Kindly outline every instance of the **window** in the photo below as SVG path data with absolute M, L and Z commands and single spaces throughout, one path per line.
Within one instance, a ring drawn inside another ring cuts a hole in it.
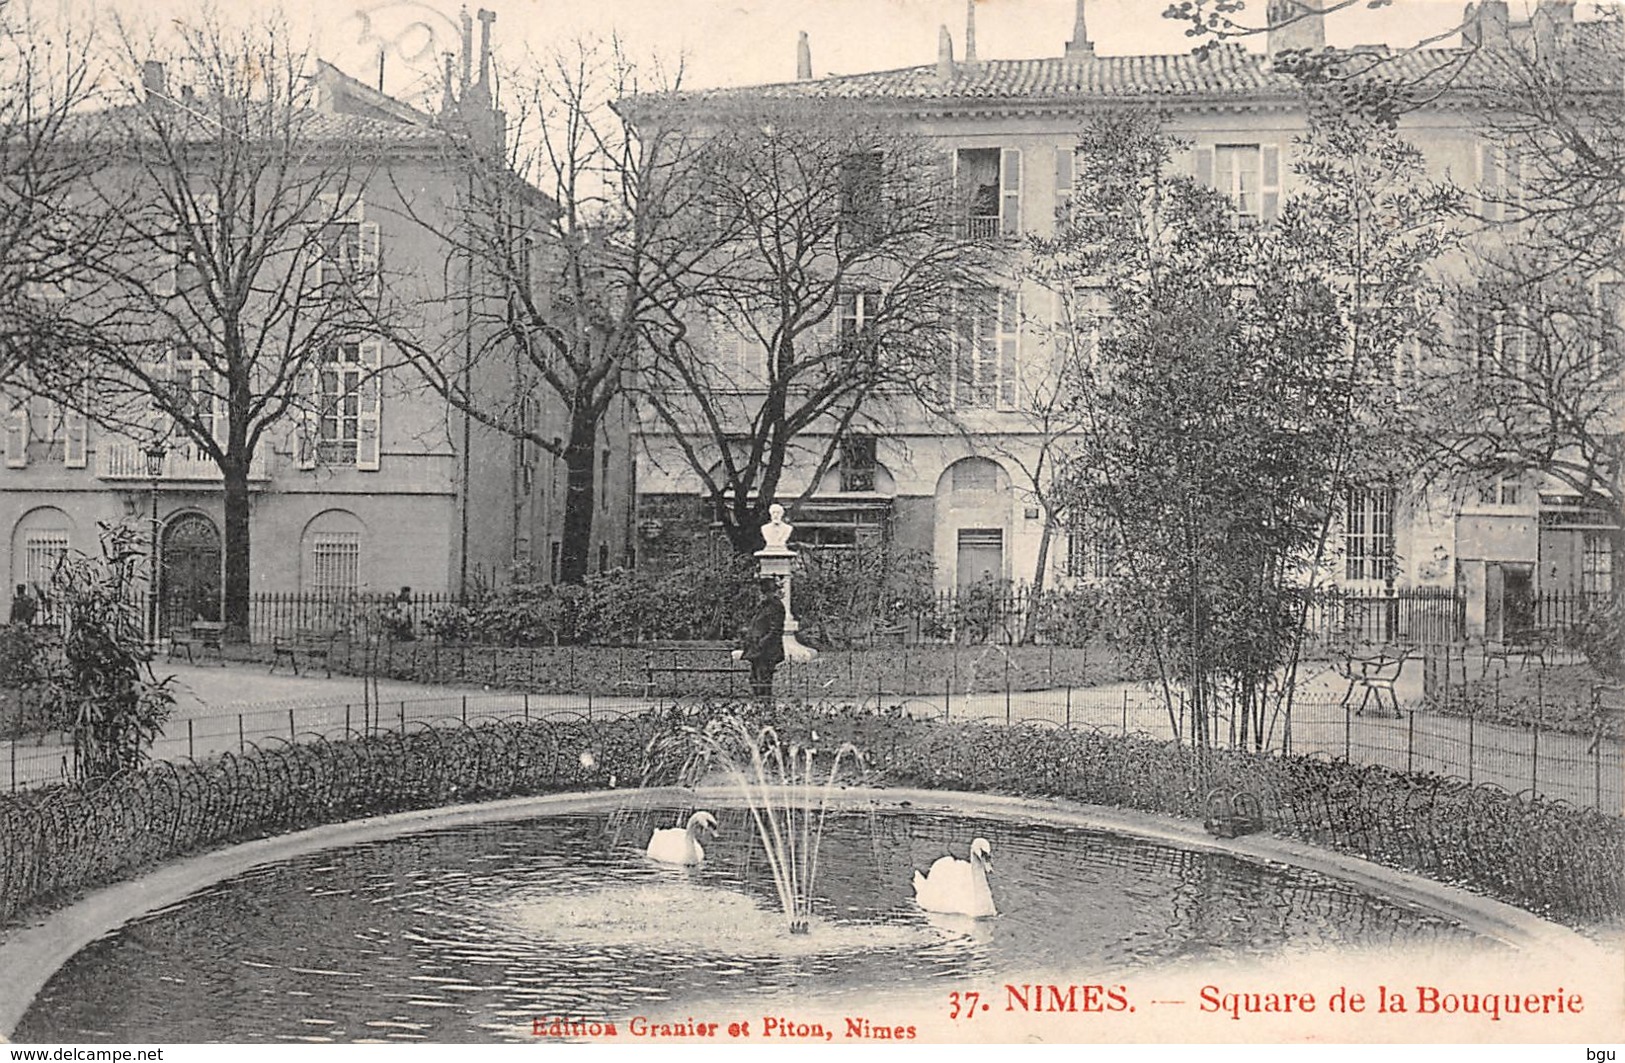
M 865 435 L 842 436 L 840 443 L 839 464 L 840 490 L 844 492 L 866 492 L 875 490 L 876 450 L 876 437 Z
M 997 489 L 999 465 L 989 460 L 981 458 L 968 458 L 955 464 L 952 469 L 952 492 L 957 493 L 993 491 Z
M 1279 144 L 1220 144 L 1210 148 L 1200 148 L 1197 152 L 1198 179 L 1230 199 L 1233 221 L 1239 226 L 1248 226 L 1273 221 L 1279 212 L 1281 160 Z
M 1513 506 L 1519 504 L 1520 492 L 1520 483 L 1516 478 L 1498 477 L 1494 480 L 1481 486 L 1479 490 L 1479 502 L 1484 505 L 1492 505 Z
M 562 571 L 562 543 L 556 540 L 549 540 L 549 567 L 550 581 L 555 584 L 560 582 Z
M 24 549 L 23 581 L 37 592 L 48 590 L 59 565 L 66 559 L 69 547 L 69 537 L 67 531 L 31 531 L 26 534 Z
M 954 405 L 961 409 L 985 408 L 1012 409 L 1016 406 L 1020 327 L 1019 293 L 1004 289 L 987 289 L 965 295 L 961 300 L 956 348 L 956 366 L 954 378 Z
M 598 571 L 601 573 L 607 572 L 609 567 L 610 546 L 606 543 L 600 543 L 598 549 Z
M 1582 550 L 1582 589 L 1586 594 L 1601 595 L 1611 593 L 1613 586 L 1613 552 L 1612 533 L 1604 531 L 1586 531 L 1584 535 Z
M 322 352 L 315 370 L 313 452 L 302 464 L 308 468 L 319 462 L 323 464 L 353 464 L 357 469 L 378 470 L 380 462 L 381 390 L 380 370 L 381 346 L 373 342 L 330 343 Z
M 955 189 L 962 212 L 960 216 L 964 235 L 972 239 L 990 239 L 1003 236 L 1015 236 L 1021 234 L 1021 153 L 1019 149 L 977 148 L 956 151 Z
M 599 492 L 600 508 L 604 513 L 609 511 L 609 491 L 612 455 L 610 449 L 604 449 L 601 454 L 601 462 Z
M 735 390 L 762 388 L 768 376 L 766 349 L 758 337 L 737 326 L 725 317 L 719 314 L 712 317 L 709 324 L 712 347 L 711 363 L 722 387 Z
M 224 424 L 223 396 L 218 394 L 216 384 L 218 377 L 214 369 L 195 348 L 171 350 L 169 372 L 175 398 L 174 407 L 185 419 L 198 427 L 202 434 L 222 441 Z M 206 455 L 193 453 L 194 447 L 189 442 L 186 447 L 189 457 L 198 460 L 206 460 Z
M 1497 222 L 1513 219 L 1520 212 L 1522 195 L 1522 167 L 1515 149 L 1491 143 L 1479 143 L 1477 156 L 1478 172 L 1478 200 L 1479 212 L 1483 220 Z
M 312 542 L 311 573 L 310 586 L 312 593 L 322 597 L 333 597 L 354 594 L 360 587 L 359 570 L 360 536 L 358 532 L 324 532 L 314 536 Z
M 1345 578 L 1349 580 L 1390 580 L 1393 576 L 1393 525 L 1394 491 L 1390 488 L 1356 488 L 1348 489 L 1345 507 L 1344 545 L 1345 549 Z
M 533 486 L 539 458 L 540 447 L 533 437 L 539 423 L 539 405 L 533 393 L 527 388 L 519 399 L 517 413 L 519 436 L 515 441 L 516 460 L 519 470 L 522 488 L 527 491 Z
M 1111 577 L 1116 559 L 1116 549 L 1108 538 L 1098 532 L 1085 528 L 1073 528 L 1068 532 L 1067 547 L 1067 571 L 1073 577 L 1099 580 Z
M 364 206 L 358 198 L 341 211 L 337 195 L 323 195 L 322 200 L 325 216 L 314 232 L 318 257 L 314 270 L 314 281 L 317 287 L 340 284 L 348 285 L 358 294 L 369 294 L 375 291 L 378 279 L 379 233 L 377 224 L 364 221 Z
M 850 344 L 868 330 L 872 331 L 881 306 L 881 295 L 877 292 L 848 292 L 842 294 L 840 301 L 839 340 L 843 346 Z
M 325 464 L 353 463 L 357 458 L 360 430 L 359 394 L 362 372 L 359 343 L 330 345 L 324 352 L 319 373 L 320 387 L 318 397 L 319 423 L 318 460 Z
M 883 215 L 883 156 L 877 152 L 849 153 L 843 160 L 839 176 L 840 212 L 840 235 L 843 240 L 858 245 L 873 243 L 882 235 Z

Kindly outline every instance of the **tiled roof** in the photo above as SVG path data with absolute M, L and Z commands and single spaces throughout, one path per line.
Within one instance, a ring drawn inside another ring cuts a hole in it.
M 436 128 L 356 115 L 328 113 L 310 110 L 300 126 L 300 136 L 310 141 L 360 145 L 367 143 L 428 143 L 441 139 L 444 134 Z M 90 140 L 111 137 L 117 140 L 132 137 L 144 140 L 148 125 L 136 112 L 138 105 L 123 105 L 73 116 L 64 126 L 64 135 L 71 139 L 76 137 Z M 177 119 L 172 127 L 180 137 L 200 143 L 209 143 L 216 139 L 207 110 L 202 109 L 189 119 Z
M 1296 95 L 1301 91 L 1298 79 L 1275 69 L 1267 57 L 1227 41 L 1200 55 L 1187 53 L 1127 56 L 1094 56 L 956 63 L 949 77 L 939 76 L 936 64 L 887 71 L 682 94 L 682 98 L 695 102 L 737 100 L 841 100 L 951 106 L 955 102 L 1054 101 L 1093 99 L 1200 100 L 1231 97 L 1253 98 Z M 1359 70 L 1362 57 L 1382 58 L 1371 66 L 1371 77 L 1411 84 L 1447 72 L 1452 86 L 1464 89 L 1487 87 L 1506 80 L 1507 54 L 1492 48 L 1466 50 L 1447 48 L 1392 52 L 1380 47 L 1348 50 L 1351 70 Z M 1574 27 L 1573 77 L 1595 89 L 1618 91 L 1622 80 L 1617 41 L 1605 44 L 1605 35 L 1620 36 L 1617 23 L 1583 23 Z

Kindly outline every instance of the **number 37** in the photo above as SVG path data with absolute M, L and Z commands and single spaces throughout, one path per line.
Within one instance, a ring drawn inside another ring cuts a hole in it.
M 980 993 L 972 991 L 961 992 L 952 990 L 948 995 L 950 1014 L 950 1019 L 954 1020 L 973 1017 L 978 1010 L 985 1010 L 980 1004 Z

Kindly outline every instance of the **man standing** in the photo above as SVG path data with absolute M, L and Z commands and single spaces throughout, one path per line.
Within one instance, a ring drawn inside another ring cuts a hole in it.
M 37 603 L 30 593 L 26 584 L 17 584 L 10 610 L 9 621 L 12 625 L 25 626 L 32 625 L 37 614 Z
M 750 662 L 752 696 L 760 701 L 771 701 L 773 677 L 776 667 L 784 658 L 784 636 L 785 614 L 777 580 L 769 578 L 758 579 L 759 602 L 743 630 L 739 646 L 734 655 L 736 659 L 742 658 Z

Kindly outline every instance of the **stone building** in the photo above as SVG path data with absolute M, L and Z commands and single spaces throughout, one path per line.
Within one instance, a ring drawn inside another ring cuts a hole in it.
M 1293 186 L 1294 139 L 1306 128 L 1301 84 L 1276 66 L 1281 54 L 1325 47 L 1324 17 L 1311 11 L 1278 21 L 1261 51 L 1221 42 L 1207 54 L 1106 55 L 1089 36 L 1085 4 L 1079 0 L 1069 41 L 1048 58 L 1010 59 L 977 56 L 972 20 L 960 55 L 945 28 L 934 65 L 814 79 L 804 39 L 796 81 L 692 95 L 692 106 L 702 115 L 709 102 L 751 98 L 810 102 L 862 112 L 939 145 L 969 206 L 962 222 L 973 234 L 1017 242 L 1024 233 L 1049 234 L 1071 189 L 1078 132 L 1088 111 L 1111 105 L 1155 105 L 1171 132 L 1191 145 L 1181 163 L 1188 173 L 1230 197 L 1238 224 L 1268 224 Z M 1044 313 L 1050 294 L 1013 280 L 972 355 L 978 376 L 955 397 L 964 431 L 918 412 L 898 417 L 894 431 L 843 443 L 840 462 L 793 513 L 800 540 L 868 549 L 883 543 L 930 552 L 940 591 L 987 577 L 1030 583 L 1046 531 L 1044 518 L 1010 456 L 1039 443 L 1031 418 L 1023 415 L 1020 382 L 1026 369 L 1047 355 L 1029 323 Z M 1549 482 L 1460 485 L 1453 492 L 1400 486 L 1349 492 L 1336 541 L 1336 585 L 1349 592 L 1380 595 L 1410 588 L 1453 589 L 1465 599 L 1468 631 L 1496 638 L 1537 591 L 1605 591 L 1612 578 L 1608 544 L 1619 528 Z M 653 420 L 644 423 L 638 486 L 640 557 L 657 562 L 678 543 L 700 536 L 709 517 L 668 433 Z M 1484 137 L 1484 116 L 1462 95 L 1448 91 L 1404 116 L 1403 131 L 1425 152 L 1429 173 L 1471 190 L 1502 177 L 1493 146 Z M 1575 23 L 1572 3 L 1542 0 L 1529 23 L 1512 22 L 1503 0 L 1489 0 L 1468 11 L 1464 41 L 1390 57 L 1396 79 L 1417 75 L 1478 47 L 1488 51 L 1524 36 L 1617 33 L 1617 25 Z M 1099 553 L 1087 539 L 1049 528 L 1046 585 L 1092 578 Z M 1620 94 L 1618 65 L 1592 88 Z M 736 359 L 734 343 L 724 336 L 715 343 L 715 358 Z M 1597 297 L 1618 303 L 1619 285 L 1603 284 Z M 806 470 L 781 500 L 807 487 Z

